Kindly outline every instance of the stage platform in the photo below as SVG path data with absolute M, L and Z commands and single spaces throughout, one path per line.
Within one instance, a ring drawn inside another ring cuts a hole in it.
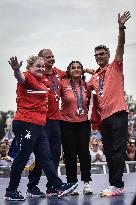
M 92 177 L 93 181 L 90 183 L 94 191 L 94 194 L 85 196 L 82 194 L 83 184 L 80 180 L 80 176 L 78 176 L 79 180 L 79 187 L 80 195 L 78 196 L 65 196 L 64 198 L 60 199 L 56 197 L 51 197 L 40 199 L 34 198 L 26 199 L 26 201 L 22 202 L 16 202 L 4 201 L 3 197 L 4 199 L 5 190 L 8 184 L 9 180 L 9 178 L 0 178 L 0 205 L 131 205 L 135 195 L 136 191 L 136 173 L 125 173 L 124 176 L 125 185 L 126 193 L 122 196 L 106 198 L 103 198 L 99 196 L 99 192 L 103 189 L 108 185 L 108 175 L 106 174 L 93 174 Z M 27 177 L 23 177 L 22 176 L 21 181 L 19 188 L 19 189 L 24 196 L 27 188 L 26 185 L 28 181 Z M 46 188 L 45 187 L 47 181 L 45 176 L 42 176 L 39 185 L 40 188 L 43 192 Z M 65 181 L 66 181 L 65 175 L 60 177 Z

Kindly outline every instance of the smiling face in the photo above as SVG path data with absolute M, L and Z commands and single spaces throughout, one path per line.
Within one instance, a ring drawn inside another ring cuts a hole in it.
M 99 146 L 98 142 L 93 142 L 92 147 L 95 152 L 98 151 Z
M 73 62 L 70 67 L 69 70 L 69 74 L 71 77 L 72 78 L 80 78 L 82 74 L 83 70 L 83 68 L 80 63 L 76 62 Z
M 30 72 L 37 78 L 41 78 L 43 74 L 43 73 L 45 70 L 44 60 L 42 59 L 37 59 L 30 68 Z
M 109 63 L 109 60 L 110 56 L 106 49 L 103 48 L 95 51 L 95 56 L 94 54 L 97 64 L 102 68 Z
M 8 152 L 8 147 L 6 143 L 4 142 L 0 144 L 0 151 L 1 157 L 5 157 L 7 152 Z
M 43 53 L 42 56 L 44 60 L 45 68 L 50 69 L 52 68 L 55 62 L 55 59 L 53 54 L 51 50 L 47 49 L 45 49 L 44 51 L 43 49 Z

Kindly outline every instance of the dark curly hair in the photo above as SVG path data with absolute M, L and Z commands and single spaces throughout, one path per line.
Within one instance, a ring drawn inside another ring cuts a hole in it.
M 77 60 L 75 61 L 71 61 L 70 64 L 68 65 L 66 73 L 67 73 L 67 76 L 68 78 L 71 78 L 71 76 L 70 76 L 70 69 L 72 65 L 75 63 L 78 63 L 80 66 L 82 71 L 82 77 L 81 78 L 83 77 L 85 79 L 84 73 L 83 73 L 83 66 L 82 63 L 80 61 L 77 61 Z M 83 76 L 84 76 L 84 77 Z
M 77 60 L 75 61 L 71 61 L 67 68 L 65 79 L 66 78 L 70 79 L 71 78 L 70 74 L 70 70 L 71 66 L 75 63 L 78 63 L 80 65 L 82 72 L 81 79 L 83 82 L 86 90 L 87 90 L 87 86 L 85 80 L 85 76 L 83 70 L 83 66 L 81 62 Z

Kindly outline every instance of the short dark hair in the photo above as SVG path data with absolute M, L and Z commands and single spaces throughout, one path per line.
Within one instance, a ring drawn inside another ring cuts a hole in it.
M 108 54 L 110 54 L 109 48 L 104 45 L 100 45 L 96 47 L 95 47 L 94 51 L 96 52 L 96 51 L 101 49 L 105 49 Z
M 42 49 L 38 54 L 39 57 L 43 57 L 43 54 L 45 49 Z
M 44 53 L 47 51 L 53 52 L 49 49 L 42 49 L 38 54 L 38 56 L 43 58 L 44 57 Z

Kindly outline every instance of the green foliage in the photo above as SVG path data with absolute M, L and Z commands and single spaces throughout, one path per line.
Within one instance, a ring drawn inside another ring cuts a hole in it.
M 127 95 L 126 93 L 126 100 L 128 104 L 129 110 L 132 111 L 136 112 L 136 100 L 134 100 L 132 95 Z

